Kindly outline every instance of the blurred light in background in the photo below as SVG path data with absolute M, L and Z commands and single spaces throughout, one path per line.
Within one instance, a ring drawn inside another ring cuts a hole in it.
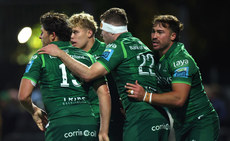
M 41 28 L 40 24 L 37 24 L 33 26 L 32 29 L 33 33 L 31 37 L 28 41 L 27 43 L 29 48 L 33 50 L 33 49 L 37 49 L 36 50 L 42 47 L 42 43 L 39 37 L 41 33 Z
M 24 43 L 28 41 L 32 34 L 32 29 L 29 27 L 25 27 L 19 32 L 18 37 L 19 44 L 20 43 Z
M 40 24 L 36 24 L 31 27 L 25 27 L 20 31 L 18 35 L 18 39 L 19 43 L 20 43 L 12 56 L 13 56 L 12 59 L 19 65 L 26 65 L 29 61 L 31 57 L 35 54 L 38 49 L 42 47 L 42 43 L 39 37 L 41 32 L 40 28 L 41 28 Z

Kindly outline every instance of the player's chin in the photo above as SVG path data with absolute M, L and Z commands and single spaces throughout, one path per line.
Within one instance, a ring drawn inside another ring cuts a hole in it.
M 159 46 L 153 46 L 153 50 L 159 50 Z

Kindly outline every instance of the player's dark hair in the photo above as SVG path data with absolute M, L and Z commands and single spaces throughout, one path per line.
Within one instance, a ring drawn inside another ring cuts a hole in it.
M 44 29 L 50 34 L 54 32 L 60 41 L 70 41 L 72 30 L 69 26 L 68 20 L 67 22 L 68 16 L 66 14 L 60 13 L 50 12 L 48 12 L 46 13 L 40 17 L 40 22 Z
M 180 33 L 183 29 L 183 25 L 175 16 L 171 15 L 159 15 L 155 16 L 152 22 L 153 26 L 155 26 L 159 24 L 159 23 L 163 25 L 162 26 L 166 28 L 170 28 L 172 31 L 173 32 L 177 33 L 176 34 L 176 37 L 174 41 L 179 41 L 180 35 Z
M 121 26 L 127 25 L 128 23 L 127 15 L 124 9 L 120 8 L 110 8 L 110 9 L 106 11 L 100 16 L 100 20 L 105 22 L 108 23 Z

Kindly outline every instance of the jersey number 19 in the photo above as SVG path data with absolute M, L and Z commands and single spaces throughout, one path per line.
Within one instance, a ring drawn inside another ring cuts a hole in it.
M 69 85 L 67 77 L 66 67 L 63 63 L 59 65 L 59 69 L 61 69 L 62 73 L 62 83 L 60 84 L 62 88 L 63 87 L 69 87 Z M 76 79 L 72 79 L 72 84 L 76 87 L 80 87 L 81 85 L 82 84 L 78 83 Z

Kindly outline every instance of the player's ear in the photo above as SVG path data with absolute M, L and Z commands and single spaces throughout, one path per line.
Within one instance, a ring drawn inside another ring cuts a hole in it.
M 55 32 L 52 32 L 49 36 L 50 41 L 55 41 L 56 36 L 57 37 Z
M 93 36 L 93 31 L 91 30 L 87 30 L 87 32 L 88 38 L 94 37 Z
M 170 38 L 173 42 L 175 40 L 177 35 L 176 34 L 174 31 L 173 34 L 172 32 Z

